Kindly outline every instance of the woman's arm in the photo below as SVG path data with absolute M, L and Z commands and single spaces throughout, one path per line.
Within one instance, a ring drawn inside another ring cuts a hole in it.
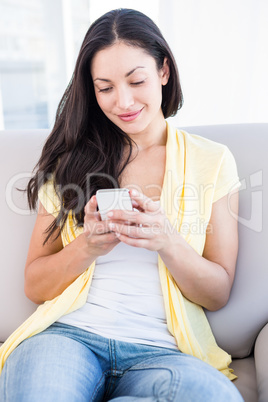
M 238 191 L 225 196 L 213 204 L 212 213 L 207 232 L 206 241 L 203 256 L 201 256 L 197 253 L 186 243 L 182 237 L 177 237 L 176 241 L 169 247 L 162 250 L 159 253 L 181 290 L 185 297 L 196 303 L 201 305 L 209 310 L 217 310 L 224 306 L 228 301 L 234 278 L 238 248 L 238 235 L 237 220 L 233 217 L 238 215 Z M 229 212 L 232 211 L 233 215 Z
M 144 213 L 134 212 L 127 214 L 123 211 L 113 211 L 113 216 L 110 217 L 112 225 L 111 229 L 118 233 L 118 238 L 127 244 L 137 247 L 142 247 L 152 250 L 156 249 L 175 280 L 184 296 L 190 300 L 210 310 L 216 310 L 222 307 L 227 303 L 234 278 L 238 247 L 238 240 L 237 219 L 233 217 L 238 215 L 238 191 L 225 196 L 213 204 L 212 213 L 208 228 L 203 256 L 199 255 L 183 238 L 179 233 L 174 231 L 163 212 L 157 213 L 155 203 L 140 194 L 133 197 L 139 204 Z M 143 225 L 142 227 L 117 224 L 112 221 L 117 219 Z
M 94 196 L 85 207 L 85 220 L 83 233 L 68 245 L 64 249 L 60 235 L 56 240 L 50 239 L 44 246 L 43 244 L 46 236 L 45 231 L 54 220 L 54 216 L 50 214 L 45 210 L 44 206 L 40 203 L 37 217 L 30 243 L 25 269 L 25 295 L 34 302 L 40 304 L 59 295 L 82 273 L 86 270 L 97 257 L 107 253 L 119 242 L 113 233 L 108 233 L 109 229 L 106 222 L 102 222 L 96 214 L 97 208 L 97 204 Z

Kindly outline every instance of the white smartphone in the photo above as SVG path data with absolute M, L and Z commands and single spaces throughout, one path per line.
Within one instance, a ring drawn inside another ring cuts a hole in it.
M 96 191 L 96 197 L 101 218 L 103 220 L 107 219 L 107 213 L 112 210 L 115 209 L 128 210 L 132 211 L 133 209 L 132 202 L 129 194 L 129 190 L 125 188 L 117 188 L 115 189 L 104 189 Z

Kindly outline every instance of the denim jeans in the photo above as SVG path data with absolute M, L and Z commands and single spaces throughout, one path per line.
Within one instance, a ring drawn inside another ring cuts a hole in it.
M 65 402 L 114 401 L 118 402 L 151 401 L 167 402 L 176 401 L 188 401 L 221 402 L 244 401 L 231 381 L 216 369 L 196 358 L 182 353 L 178 350 L 135 343 L 130 343 L 109 339 L 69 325 L 59 323 L 55 323 L 46 330 L 22 342 L 12 353 L 6 361 L 0 380 L 0 401 L 5 402 Z

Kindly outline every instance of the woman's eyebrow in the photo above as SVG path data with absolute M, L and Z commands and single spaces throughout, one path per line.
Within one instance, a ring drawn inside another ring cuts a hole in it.
M 129 77 L 132 74 L 138 69 L 141 68 L 146 68 L 143 66 L 138 66 L 136 67 L 127 73 L 126 72 L 125 77 Z M 94 79 L 94 82 L 98 80 L 106 82 L 111 82 L 111 80 L 103 78 L 98 78 Z
M 133 73 L 139 68 L 146 68 L 143 66 L 138 66 L 136 67 L 125 75 L 125 77 L 127 77 L 131 75 Z

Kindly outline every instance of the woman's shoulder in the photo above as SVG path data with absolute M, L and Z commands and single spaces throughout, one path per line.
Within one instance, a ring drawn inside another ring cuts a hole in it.
M 179 132 L 179 136 L 182 136 L 183 138 L 185 149 L 185 153 L 188 157 L 188 164 L 191 160 L 194 165 L 199 167 L 200 169 L 204 168 L 208 170 L 218 170 L 224 166 L 228 166 L 228 168 L 235 172 L 236 170 L 236 162 L 233 154 L 230 150 L 227 145 L 212 140 L 205 137 L 182 130 L 178 130 Z
M 38 194 L 38 198 L 39 200 L 47 211 L 48 212 L 56 217 L 58 214 L 60 210 L 61 204 L 60 200 L 55 189 L 55 185 L 53 175 L 51 175 L 41 186 L 39 189 Z
M 186 129 L 182 129 L 178 127 L 173 126 L 167 122 L 168 131 L 170 137 L 176 138 L 178 146 L 184 147 L 189 151 L 194 150 L 192 151 L 219 153 L 223 153 L 227 151 L 228 147 L 224 144 L 218 142 L 197 134 L 193 132 Z
M 193 152 L 212 153 L 216 155 L 223 154 L 229 151 L 228 147 L 226 145 L 197 134 L 180 129 L 177 129 L 177 136 L 182 137 L 186 148 L 187 148 L 188 152 L 192 150 Z
M 226 176 L 237 176 L 237 170 L 235 158 L 232 153 L 226 145 L 188 131 L 183 129 L 169 127 L 171 140 L 169 147 L 171 153 L 175 152 L 178 158 L 182 161 L 188 173 L 195 174 L 201 177 L 203 181 L 206 176 L 211 182 L 211 176 L 213 176 L 221 174 Z

